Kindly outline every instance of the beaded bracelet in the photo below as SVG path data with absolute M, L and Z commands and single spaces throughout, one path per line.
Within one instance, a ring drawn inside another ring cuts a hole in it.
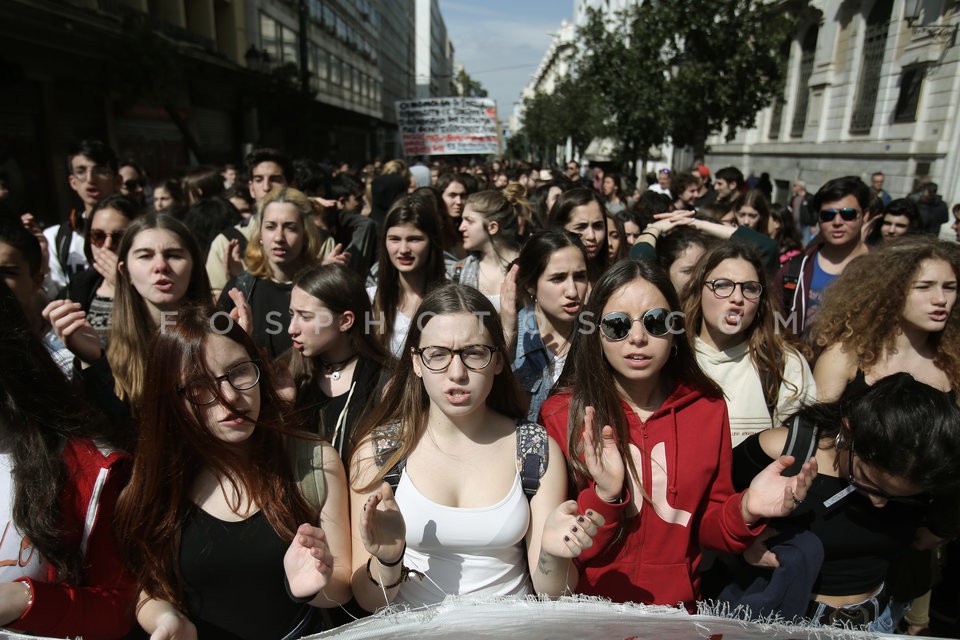
M 425 576 L 422 572 L 406 567 L 405 565 L 401 566 L 400 575 L 397 581 L 389 585 L 381 585 L 372 575 L 370 567 L 373 556 L 371 555 L 366 564 L 366 572 L 369 580 L 377 587 L 387 590 L 392 589 L 409 580 L 411 575 L 416 577 L 422 581 Z M 401 562 L 398 559 L 397 563 Z M 395 564 L 391 566 L 396 566 L 396 562 Z
M 397 560 L 389 563 L 384 561 L 378 557 L 376 558 L 380 564 L 385 567 L 394 567 L 400 564 L 404 557 L 406 550 L 406 543 L 405 543 L 400 555 Z M 370 558 L 374 557 L 372 554 Z

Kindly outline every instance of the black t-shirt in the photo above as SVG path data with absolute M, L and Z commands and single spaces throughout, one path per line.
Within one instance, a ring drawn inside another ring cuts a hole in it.
M 824 595 L 841 596 L 865 593 L 875 589 L 885 580 L 891 562 L 911 545 L 915 531 L 923 524 L 923 509 L 892 502 L 881 508 L 874 507 L 869 498 L 855 491 L 828 508 L 823 503 L 850 485 L 845 479 L 818 474 L 814 480 L 806 499 L 789 517 L 772 521 L 771 526 L 779 531 L 810 530 L 823 542 L 825 558 L 813 591 Z M 756 475 L 773 461 L 763 450 L 759 442 L 759 434 L 754 434 L 734 449 L 734 482 L 737 492 L 745 489 Z
M 269 279 L 254 278 L 248 298 L 252 315 L 252 336 L 258 345 L 268 350 L 271 358 L 275 358 L 290 348 L 293 342 L 287 330 L 291 319 L 289 311 L 292 283 L 282 284 Z M 249 277 L 248 273 L 230 280 L 223 289 L 217 306 L 230 313 L 235 305 L 227 293 L 234 287 L 241 288 L 236 284 L 240 278 Z

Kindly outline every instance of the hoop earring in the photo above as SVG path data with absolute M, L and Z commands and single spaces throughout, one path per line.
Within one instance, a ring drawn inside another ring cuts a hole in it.
M 842 449 L 843 447 L 843 440 L 841 432 L 838 431 L 838 432 L 835 438 L 835 449 L 838 451 Z

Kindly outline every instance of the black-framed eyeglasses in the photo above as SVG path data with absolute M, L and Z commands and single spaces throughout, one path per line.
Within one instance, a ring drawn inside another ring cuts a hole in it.
M 860 215 L 861 211 L 860 209 L 852 208 L 841 208 L 837 209 L 822 209 L 819 213 L 820 222 L 830 222 L 839 214 L 844 221 L 853 221 Z
M 221 376 L 199 380 L 193 380 L 178 388 L 177 392 L 195 405 L 203 406 L 211 404 L 217 399 L 220 386 L 224 380 L 236 391 L 247 391 L 258 384 L 261 373 L 257 362 L 252 360 L 235 364 Z
M 92 245 L 98 248 L 102 248 L 108 237 L 111 241 L 111 246 L 117 247 L 121 241 L 125 233 L 124 230 L 115 231 L 108 233 L 99 229 L 93 229 L 90 233 L 90 241 Z
M 663 308 L 654 308 L 646 311 L 641 317 L 631 318 L 626 312 L 611 312 L 603 316 L 598 324 L 602 334 L 608 341 L 623 341 L 629 334 L 634 322 L 640 321 L 646 333 L 651 336 L 661 337 L 669 333 L 671 328 L 669 324 L 670 310 Z
M 419 357 L 424 367 L 435 372 L 441 372 L 447 369 L 452 362 L 454 355 L 459 356 L 461 361 L 466 368 L 473 371 L 479 371 L 487 367 L 491 362 L 494 354 L 499 348 L 481 344 L 475 344 L 456 349 L 440 346 L 428 346 L 413 350 Z
M 871 495 L 891 502 L 895 502 L 907 505 L 920 506 L 929 504 L 930 500 L 929 496 L 923 494 L 914 496 L 892 496 L 877 487 L 865 484 L 856 479 L 854 473 L 854 447 L 851 441 L 848 457 L 848 475 L 847 479 L 850 485 L 863 493 Z
M 758 281 L 735 282 L 727 279 L 715 279 L 705 282 L 706 286 L 711 289 L 715 296 L 722 299 L 729 298 L 734 292 L 737 286 L 740 286 L 743 297 L 750 300 L 756 300 L 762 295 L 763 287 Z

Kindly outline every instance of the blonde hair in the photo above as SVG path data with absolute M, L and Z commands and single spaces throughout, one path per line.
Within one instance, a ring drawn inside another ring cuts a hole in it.
M 297 271 L 315 261 L 324 247 L 324 242 L 315 220 L 318 210 L 314 202 L 302 192 L 289 187 L 271 191 L 262 201 L 258 213 L 260 228 L 257 229 L 246 250 L 247 271 L 256 277 L 268 279 L 274 275 L 261 243 L 262 226 L 264 222 L 264 212 L 270 204 L 291 204 L 297 209 L 301 223 L 304 229 L 304 240 L 301 254 L 297 258 Z

